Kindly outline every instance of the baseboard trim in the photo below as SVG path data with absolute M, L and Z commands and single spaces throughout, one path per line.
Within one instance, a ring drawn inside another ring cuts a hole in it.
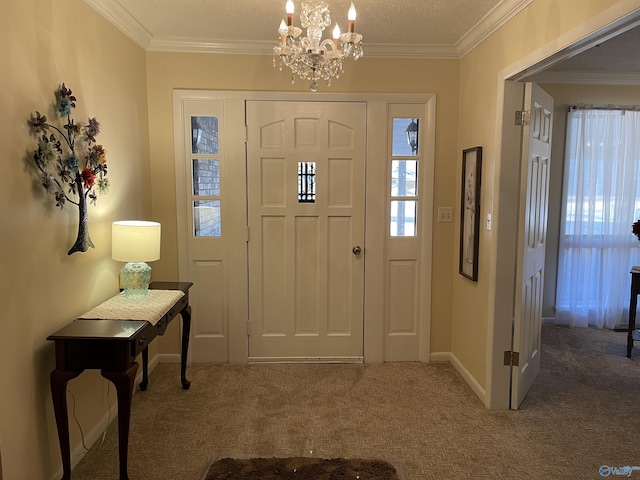
M 478 397 L 484 405 L 485 403 L 485 392 L 484 388 L 480 385 L 453 353 L 450 354 L 451 363 L 456 370 L 462 377 L 471 389 Z
M 155 358 L 157 359 L 157 363 L 166 364 L 177 364 L 181 363 L 181 355 L 179 354 L 158 354 Z
M 430 361 L 435 362 L 447 362 L 451 364 L 460 375 L 465 382 L 484 404 L 485 400 L 485 389 L 481 386 L 452 352 L 435 352 L 430 354 Z
M 430 354 L 430 361 L 433 362 L 447 362 L 451 363 L 451 352 L 435 352 Z

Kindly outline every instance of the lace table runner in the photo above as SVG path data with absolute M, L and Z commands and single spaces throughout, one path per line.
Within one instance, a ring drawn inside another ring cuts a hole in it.
M 123 291 L 122 292 L 82 315 L 78 318 L 85 319 L 133 320 L 142 320 L 147 321 L 154 325 L 158 322 L 179 299 L 184 296 L 184 292 L 177 290 L 157 290 L 149 290 L 147 296 L 139 299 L 127 299 Z

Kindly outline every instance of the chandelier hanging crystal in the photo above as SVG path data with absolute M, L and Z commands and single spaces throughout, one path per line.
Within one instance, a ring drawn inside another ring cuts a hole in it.
M 302 12 L 300 16 L 301 26 L 307 29 L 307 36 L 301 37 L 302 30 L 292 25 L 294 6 L 293 0 L 288 0 L 286 4 L 287 22 L 282 21 L 278 30 L 280 41 L 273 49 L 274 53 L 273 63 L 275 68 L 278 58 L 280 72 L 285 65 L 292 70 L 292 84 L 296 76 L 311 81 L 310 86 L 311 91 L 316 92 L 318 88 L 318 79 L 324 79 L 329 86 L 333 77 L 338 78 L 343 71 L 343 60 L 351 56 L 356 60 L 364 55 L 361 43 L 362 35 L 354 32 L 356 12 L 352 2 L 348 14 L 348 33 L 340 33 L 340 27 L 336 24 L 333 30 L 333 38 L 322 40 L 323 30 L 331 24 L 330 12 L 327 2 L 320 0 L 306 0 L 302 2 Z

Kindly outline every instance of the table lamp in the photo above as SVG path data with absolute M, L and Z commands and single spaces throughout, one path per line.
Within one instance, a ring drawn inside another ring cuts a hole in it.
M 133 220 L 117 221 L 112 223 L 112 260 L 127 262 L 121 270 L 121 279 L 126 297 L 132 299 L 144 298 L 147 294 L 151 275 L 151 267 L 145 262 L 157 261 L 160 257 L 161 224 L 155 222 Z

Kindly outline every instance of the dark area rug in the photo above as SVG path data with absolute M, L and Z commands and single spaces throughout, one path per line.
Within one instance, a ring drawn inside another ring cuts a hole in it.
M 209 468 L 204 480 L 348 480 L 401 480 L 396 470 L 391 464 L 383 461 L 356 459 L 330 459 L 299 457 L 291 457 L 289 458 L 255 458 L 239 459 L 225 458 L 215 461 Z

